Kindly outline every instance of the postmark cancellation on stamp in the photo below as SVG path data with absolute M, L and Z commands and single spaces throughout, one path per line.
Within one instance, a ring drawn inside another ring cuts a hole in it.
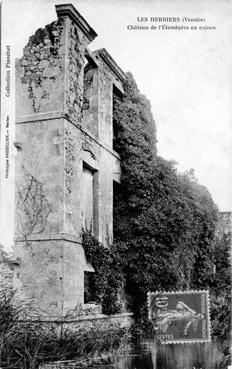
M 158 338 L 161 342 L 166 344 L 171 343 L 183 343 L 206 342 L 210 342 L 210 326 L 209 303 L 209 295 L 207 290 L 202 291 L 187 291 L 165 292 L 148 292 L 148 305 L 149 317 L 157 333 Z

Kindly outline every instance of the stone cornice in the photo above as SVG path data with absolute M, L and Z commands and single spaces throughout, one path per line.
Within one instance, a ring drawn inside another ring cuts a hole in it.
M 69 234 L 63 233 L 41 233 L 39 234 L 33 234 L 29 235 L 26 237 L 18 236 L 20 235 L 15 235 L 15 237 L 14 241 L 17 242 L 36 241 L 62 241 L 62 240 L 74 243 L 77 243 L 81 245 L 81 236 L 79 237 L 74 236 Z
M 86 35 L 90 42 L 94 40 L 97 35 L 97 34 L 86 21 L 72 4 L 59 4 L 55 6 L 58 18 L 62 17 L 67 16 L 75 22 L 75 23 L 83 32 Z
M 85 52 L 85 56 L 90 63 L 96 67 L 100 66 L 99 65 L 99 63 L 97 59 L 91 51 L 87 48 L 86 48 Z
M 113 72 L 120 80 L 121 82 L 125 82 L 127 78 L 126 75 L 113 59 L 110 55 L 106 50 L 107 49 L 103 48 L 98 50 L 97 49 L 94 53 L 94 54 L 98 54 Z

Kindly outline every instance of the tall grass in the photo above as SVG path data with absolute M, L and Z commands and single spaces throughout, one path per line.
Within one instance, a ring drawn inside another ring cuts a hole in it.
M 30 311 L 23 303 L 14 304 L 15 293 L 11 290 L 0 292 L 0 367 L 6 369 L 37 369 L 41 363 L 62 360 L 67 360 L 90 356 L 105 352 L 118 349 L 125 341 L 129 335 L 128 329 L 111 327 L 99 321 L 87 326 L 77 327 L 74 329 L 70 329 L 69 324 L 65 324 L 66 317 L 54 324 L 43 322 L 39 319 L 35 319 L 35 315 L 34 311 Z M 72 317 L 75 318 L 75 311 Z

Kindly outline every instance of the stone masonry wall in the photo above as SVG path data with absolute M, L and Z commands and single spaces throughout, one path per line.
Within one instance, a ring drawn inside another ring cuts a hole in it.
M 43 29 L 38 29 L 34 35 L 30 37 L 29 41 L 24 49 L 23 56 L 16 64 L 16 77 L 18 77 L 17 85 L 16 104 L 16 112 L 17 116 L 26 115 L 48 111 L 62 110 L 63 105 L 64 85 L 64 69 L 65 47 L 65 33 L 64 20 L 61 19 L 48 25 Z
M 98 81 L 98 95 L 99 107 L 98 111 L 99 127 L 99 139 L 105 144 L 112 149 L 113 135 L 113 127 L 112 123 L 113 119 L 113 84 L 123 93 L 123 86 L 122 82 L 118 77 L 107 64 L 101 56 L 105 54 L 109 55 L 108 54 L 105 49 L 100 49 L 99 51 L 95 51 L 94 54 L 97 59 L 98 63 L 98 72 L 99 76 Z
M 60 118 L 51 122 L 48 120 L 17 124 L 16 130 L 17 140 L 21 144 L 21 149 L 18 153 L 16 164 L 16 201 L 17 205 L 16 210 L 16 225 L 15 236 L 23 238 L 32 234 L 51 233 L 58 233 L 63 231 L 63 200 L 64 192 L 63 185 L 64 165 L 63 161 L 64 145 L 64 133 L 63 122 Z
M 84 96 L 83 105 L 83 116 L 82 125 L 88 129 L 95 137 L 98 137 L 98 70 L 96 67 L 92 67 L 88 64 L 85 68 L 84 81 L 84 91 L 83 98 Z
M 66 61 L 67 75 L 65 89 L 64 109 L 67 113 L 70 120 L 71 119 L 74 124 L 80 124 L 82 120 L 83 112 L 83 95 L 84 75 L 85 53 L 86 46 L 88 45 L 88 39 L 78 27 L 69 19 L 67 21 L 67 35 L 66 39 L 67 47 L 67 56 Z
M 63 240 L 40 240 L 36 241 L 21 241 L 16 242 L 15 252 L 20 260 L 20 267 L 17 271 L 14 282 L 17 289 L 17 294 L 19 298 L 27 303 L 30 303 L 34 309 L 42 315 L 57 316 L 62 315 L 63 307 Z
M 63 315 L 69 310 L 84 302 L 84 271 L 94 271 L 91 265 L 87 263 L 81 243 L 83 202 L 83 167 L 87 166 L 93 174 L 94 187 L 93 204 L 94 223 L 93 234 L 106 245 L 112 241 L 113 209 L 113 180 L 120 181 L 120 166 L 119 155 L 112 150 L 112 101 L 113 83 L 122 91 L 122 82 L 104 61 L 98 51 L 94 56 L 88 51 L 89 64 L 86 70 L 87 44 L 95 37 L 95 33 L 71 4 L 58 5 L 58 20 L 35 32 L 24 49 L 23 57 L 16 64 L 16 138 L 19 148 L 16 161 L 16 203 L 15 256 L 21 261 L 15 277 L 15 284 L 21 297 L 29 300 L 52 316 Z

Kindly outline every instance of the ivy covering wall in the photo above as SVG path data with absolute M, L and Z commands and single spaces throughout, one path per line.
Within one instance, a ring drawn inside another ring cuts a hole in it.
M 124 88 L 125 94 L 123 101 L 118 97 L 114 95 L 113 108 L 114 123 L 117 127 L 116 151 L 120 153 L 121 161 L 121 185 L 114 195 L 114 244 L 104 251 L 103 245 L 95 246 L 92 256 L 89 248 L 87 256 L 94 265 L 96 276 L 101 282 L 105 277 L 104 284 L 108 286 L 104 291 L 105 310 L 108 302 L 116 301 L 116 295 L 112 292 L 123 279 L 130 307 L 138 318 L 147 317 L 146 297 L 148 291 L 162 290 L 209 289 L 212 297 L 213 325 L 215 335 L 220 338 L 219 330 L 223 330 L 222 339 L 228 338 L 229 330 L 224 324 L 219 314 L 225 314 L 228 322 L 228 314 L 230 281 L 228 277 L 229 263 L 228 258 L 229 242 L 221 241 L 215 238 L 215 232 L 218 216 L 218 211 L 207 189 L 199 184 L 194 177 L 192 170 L 183 174 L 178 173 L 174 162 L 168 161 L 157 155 L 156 144 L 156 129 L 149 102 L 144 95 L 140 94 L 132 75 L 128 73 Z M 219 313 L 219 299 L 223 299 L 223 305 Z M 221 263 L 221 251 L 225 256 L 224 263 Z M 218 265 L 218 273 L 215 274 L 215 265 Z M 220 290 L 217 286 L 220 279 Z M 103 257 L 102 252 L 108 255 Z

